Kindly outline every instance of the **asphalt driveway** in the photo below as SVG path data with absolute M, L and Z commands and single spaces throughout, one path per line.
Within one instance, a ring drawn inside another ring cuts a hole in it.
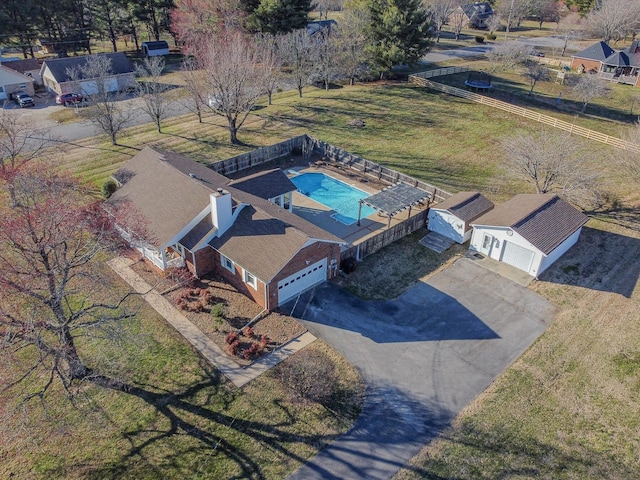
M 395 300 L 366 302 L 354 297 L 332 284 L 322 285 L 301 298 L 294 313 L 314 335 L 323 339 L 340 351 L 359 369 L 367 385 L 363 412 L 349 432 L 338 439 L 309 462 L 291 475 L 290 479 L 388 479 L 450 422 L 460 410 L 478 395 L 528 347 L 544 331 L 554 314 L 553 306 L 534 293 L 463 258 L 449 268 L 426 281 L 420 283 Z

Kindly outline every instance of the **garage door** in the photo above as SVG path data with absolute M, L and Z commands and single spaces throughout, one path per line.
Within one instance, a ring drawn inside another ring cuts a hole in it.
M 511 242 L 505 242 L 502 258 L 502 261 L 527 272 L 529 271 L 534 254 L 534 252 L 526 248 Z
M 278 282 L 278 304 L 280 305 L 305 290 L 326 280 L 326 267 L 327 261 L 326 258 L 308 266 L 296 273 Z

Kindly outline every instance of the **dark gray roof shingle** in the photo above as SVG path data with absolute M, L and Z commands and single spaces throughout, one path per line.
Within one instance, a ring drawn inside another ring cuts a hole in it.
M 600 41 L 577 53 L 573 55 L 573 57 L 599 61 L 604 61 L 615 52 L 606 42 Z
M 75 69 L 80 73 L 78 69 L 86 64 L 88 56 L 80 56 L 46 60 L 43 63 L 42 69 L 48 68 L 55 79 L 59 83 L 71 81 L 67 71 Z M 113 75 L 117 75 L 131 73 L 135 72 L 133 65 L 123 52 L 115 52 L 117 53 L 98 54 L 107 56 L 111 61 L 111 69 Z M 83 77 L 78 78 L 83 80 Z
M 588 221 L 588 217 L 556 195 L 550 194 L 539 195 L 533 194 L 519 194 L 476 220 L 472 225 L 497 226 L 508 227 L 515 231 L 541 251 L 547 255 Z
M 258 173 L 232 181 L 229 185 L 237 189 L 260 197 L 264 199 L 274 198 L 289 192 L 295 191 L 296 187 L 282 170 L 277 169 Z
M 437 209 L 446 210 L 467 223 L 471 222 L 482 215 L 493 209 L 494 205 L 491 201 L 478 192 L 460 192 L 433 206 L 432 208 Z

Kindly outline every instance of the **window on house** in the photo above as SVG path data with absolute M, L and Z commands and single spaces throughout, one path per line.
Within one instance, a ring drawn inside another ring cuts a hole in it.
M 255 276 L 249 272 L 245 270 L 244 273 L 244 282 L 250 285 L 255 289 L 257 289 L 257 280 Z
M 235 266 L 233 261 L 227 257 L 221 254 L 221 263 L 223 267 L 224 267 L 231 272 L 235 274 Z

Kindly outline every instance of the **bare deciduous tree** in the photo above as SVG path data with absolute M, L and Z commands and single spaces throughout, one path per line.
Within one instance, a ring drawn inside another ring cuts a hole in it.
M 213 112 L 226 118 L 228 125 L 231 144 L 238 144 L 237 132 L 242 126 L 259 99 L 265 92 L 264 72 L 260 64 L 260 54 L 258 46 L 254 40 L 237 32 L 215 40 L 205 47 L 200 60 L 201 66 L 205 73 L 205 83 L 209 90 L 208 104 Z
M 156 124 L 158 133 L 161 133 L 161 123 L 169 114 L 170 103 L 164 94 L 167 90 L 167 86 L 161 82 L 161 76 L 165 65 L 163 57 L 157 56 L 153 57 L 147 57 L 144 61 L 136 70 L 137 75 L 142 78 L 137 85 L 137 91 L 138 95 L 142 100 L 142 108 L 151 118 Z
M 551 77 L 548 69 L 546 66 L 542 65 L 535 61 L 530 60 L 525 63 L 525 70 L 523 74 L 529 81 L 531 86 L 530 90 L 527 95 L 532 95 L 536 84 L 540 81 L 550 81 Z
M 302 92 L 304 87 L 310 84 L 313 75 L 317 70 L 318 44 L 308 33 L 305 29 L 290 32 L 281 38 L 281 50 L 283 58 L 283 64 L 288 70 L 300 97 L 302 97 Z
M 367 56 L 365 50 L 367 39 L 365 31 L 370 21 L 370 16 L 367 9 L 351 6 L 343 12 L 343 20 L 335 30 L 335 34 L 333 40 L 336 47 L 337 62 L 341 76 L 349 80 L 350 85 L 354 84 L 356 80 L 363 77 L 369 69 L 367 65 Z
M 609 84 L 606 80 L 600 78 L 596 75 L 592 74 L 581 74 L 572 89 L 574 94 L 582 104 L 581 114 L 585 112 L 588 104 L 593 100 L 597 98 L 602 98 L 607 96 L 611 93 L 611 88 Z
M 279 54 L 278 38 L 271 34 L 257 34 L 255 38 L 258 44 L 260 55 L 260 64 L 262 68 L 262 76 L 264 84 L 264 89 L 268 99 L 268 105 L 272 105 L 272 97 L 281 82 L 283 77 L 282 70 L 282 60 Z
M 69 393 L 74 382 L 88 378 L 97 373 L 92 364 L 91 339 L 116 335 L 120 330 L 121 322 L 131 317 L 132 311 L 127 308 L 128 295 L 119 296 L 109 289 L 111 283 L 96 262 L 96 257 L 123 244 L 113 227 L 115 220 L 124 225 L 136 222 L 130 212 L 113 210 L 113 217 L 98 203 L 91 203 L 76 179 L 56 172 L 52 165 L 37 165 L 32 162 L 16 174 L 14 185 L 19 204 L 14 207 L 0 206 L 0 339 L 0 359 L 13 367 L 3 370 L 6 375 L 3 380 L 6 388 L 26 386 L 19 394 L 25 402 L 33 398 L 44 399 L 49 388 L 56 383 L 63 386 Z
M 587 16 L 587 24 L 592 33 L 600 37 L 607 43 L 612 39 L 619 40 L 630 34 L 634 33 L 640 26 L 640 0 L 601 0 Z
M 561 53 L 561 57 L 565 55 L 569 41 L 580 37 L 582 33 L 582 17 L 576 12 L 571 12 L 559 20 L 557 29 L 563 41 L 563 45 Z
M 522 21 L 525 17 L 528 10 L 528 4 L 529 0 L 503 0 L 496 6 L 496 13 L 504 19 L 506 24 L 505 34 L 505 38 L 507 38 L 510 31 L 520 26 Z
M 586 207 L 595 205 L 599 199 L 598 184 L 598 174 L 588 164 L 585 160 L 586 153 L 581 152 L 580 145 L 573 137 L 553 131 L 543 130 L 536 133 L 523 133 L 504 139 L 502 145 L 506 155 L 505 171 L 512 177 L 532 184 L 537 194 L 556 193 L 572 203 Z
M 442 28 L 448 21 L 451 15 L 461 3 L 455 0 L 425 0 L 425 5 L 430 15 L 433 22 L 433 26 L 435 27 L 435 42 L 438 43 L 441 35 Z
M 462 30 L 464 24 L 465 16 L 464 12 L 459 5 L 450 16 L 449 21 L 453 29 L 455 37 L 455 40 L 459 40 Z
M 16 113 L 2 110 L 0 114 L 0 179 L 6 183 L 10 196 L 12 205 L 18 205 L 13 186 L 13 177 L 19 169 L 28 162 L 41 157 L 45 148 L 51 145 L 52 139 L 49 132 L 45 129 L 37 129 L 24 117 Z
M 185 84 L 184 86 L 188 97 L 184 103 L 188 109 L 197 115 L 199 123 L 202 123 L 202 116 L 207 104 L 207 100 L 206 83 L 204 77 L 204 73 L 200 69 L 197 61 L 192 57 L 188 57 L 183 61 L 180 75 Z
M 517 41 L 510 41 L 499 44 L 488 53 L 487 56 L 489 60 L 493 65 L 493 69 L 496 70 L 500 68 L 505 70 L 513 68 L 517 65 L 526 62 L 534 52 L 533 47 Z
M 67 74 L 86 98 L 89 104 L 87 108 L 82 110 L 82 114 L 109 136 L 113 145 L 117 145 L 117 136 L 125 127 L 132 115 L 133 111 L 121 102 L 127 97 L 122 91 L 112 91 L 113 82 L 118 80 L 113 79 L 111 60 L 107 55 L 87 55 L 85 64 L 76 68 L 68 69 Z M 88 81 L 83 79 L 93 79 Z
M 490 34 L 492 34 L 498 30 L 502 27 L 502 20 L 501 16 L 496 13 L 495 13 L 489 17 L 486 21 L 485 24 Z

